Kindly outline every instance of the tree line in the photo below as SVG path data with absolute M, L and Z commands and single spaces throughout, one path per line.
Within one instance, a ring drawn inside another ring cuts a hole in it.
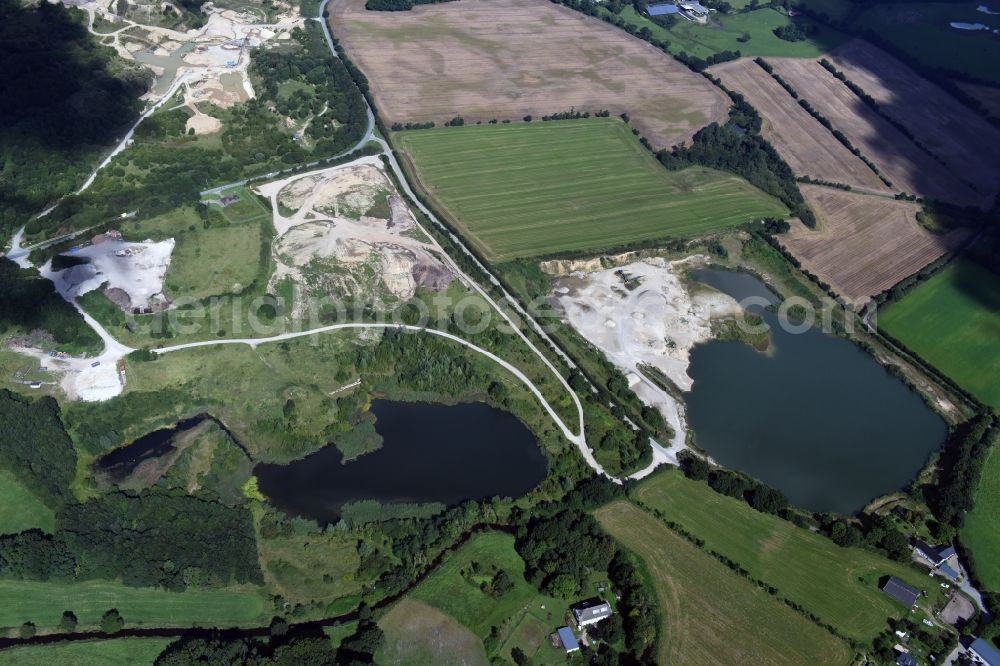
M 796 90 L 785 80 L 773 70 L 772 66 L 762 58 L 758 57 L 753 61 L 763 69 L 788 92 L 793 99 L 797 100 L 800 106 L 823 126 L 843 145 L 853 154 L 864 162 L 875 175 L 888 187 L 892 188 L 892 183 L 884 176 L 876 165 L 856 147 L 852 143 L 840 130 L 834 127 L 832 123 L 805 99 L 800 97 Z

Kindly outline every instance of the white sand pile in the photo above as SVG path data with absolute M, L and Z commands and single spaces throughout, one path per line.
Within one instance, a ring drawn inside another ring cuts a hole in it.
M 175 243 L 172 238 L 164 241 L 135 243 L 110 240 L 94 245 L 90 245 L 73 252 L 70 256 L 89 259 L 89 263 L 76 266 L 57 272 L 52 272 L 48 263 L 41 273 L 54 282 L 58 291 L 69 301 L 98 288 L 106 282 L 110 288 L 122 289 L 129 297 L 131 307 L 150 307 L 164 302 L 163 283 Z

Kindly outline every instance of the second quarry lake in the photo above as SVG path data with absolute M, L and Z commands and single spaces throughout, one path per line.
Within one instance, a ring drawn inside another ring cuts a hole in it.
M 771 328 L 773 352 L 765 355 L 740 342 L 710 342 L 693 349 L 689 372 L 695 383 L 686 398 L 689 422 L 696 435 L 698 445 L 722 465 L 748 473 L 785 493 L 792 503 L 814 511 L 856 512 L 877 496 L 900 490 L 913 480 L 933 452 L 943 444 L 947 431 L 944 421 L 925 404 L 920 397 L 851 342 L 828 335 L 814 328 L 795 335 L 782 329 L 776 314 L 752 306 Z M 692 277 L 739 300 L 752 296 L 763 297 L 773 304 L 778 299 L 761 281 L 750 275 L 718 270 L 699 270 Z
M 344 464 L 339 450 L 332 444 L 311 455 L 286 465 L 262 464 L 255 468 L 260 490 L 279 508 L 288 513 L 315 519 L 322 523 L 336 522 L 342 505 L 359 500 L 377 500 L 383 503 L 438 502 L 449 505 L 468 499 L 481 499 L 496 496 L 518 497 L 531 490 L 545 478 L 548 466 L 532 432 L 514 416 L 482 403 L 466 403 L 450 406 L 427 403 L 411 403 L 375 400 L 370 409 L 377 419 L 375 427 L 384 440 L 382 448 Z

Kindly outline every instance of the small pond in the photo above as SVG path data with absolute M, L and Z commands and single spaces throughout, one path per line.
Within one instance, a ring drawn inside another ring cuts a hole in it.
M 307 457 L 286 465 L 260 464 L 254 470 L 260 489 L 274 505 L 288 513 L 315 519 L 322 523 L 336 522 L 342 505 L 355 501 L 371 499 L 386 503 L 413 502 L 438 502 L 450 505 L 466 500 L 502 496 L 518 497 L 531 490 L 545 478 L 547 471 L 546 461 L 531 431 L 513 416 L 482 403 L 469 403 L 450 406 L 426 403 L 409 403 L 375 400 L 370 408 L 376 419 L 376 429 L 384 440 L 381 448 L 343 465 L 339 449 L 330 445 Z
M 853 343 L 826 334 L 814 328 L 795 335 L 780 328 L 777 315 L 756 304 L 747 308 L 762 315 L 771 330 L 772 351 L 765 355 L 740 342 L 710 342 L 693 349 L 689 372 L 695 383 L 686 397 L 689 422 L 700 446 L 723 466 L 741 470 L 783 491 L 792 503 L 814 511 L 857 512 L 875 497 L 904 488 L 943 443 L 947 432 L 945 423 L 917 395 Z M 738 299 L 757 296 L 758 302 L 777 303 L 777 298 L 759 279 L 747 274 L 707 269 L 694 272 L 692 277 Z
M 211 417 L 204 414 L 178 422 L 174 427 L 160 429 L 147 434 L 128 445 L 114 450 L 98 459 L 94 465 L 96 469 L 104 473 L 111 481 L 118 482 L 129 476 L 143 461 L 163 456 L 174 449 L 172 442 L 175 435 L 190 430 Z

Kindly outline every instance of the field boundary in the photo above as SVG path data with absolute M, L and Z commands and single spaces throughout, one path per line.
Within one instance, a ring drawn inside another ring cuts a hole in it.
M 790 608 L 817 626 L 825 630 L 835 637 L 845 642 L 854 649 L 859 649 L 863 646 L 857 641 L 842 634 L 832 625 L 799 604 L 785 597 L 778 588 L 752 575 L 737 562 L 707 547 L 704 541 L 686 530 L 683 526 L 670 520 L 662 511 L 646 504 L 635 496 L 633 492 L 629 492 L 629 500 L 639 508 L 655 518 L 673 532 L 716 560 L 741 577 L 746 579 L 765 592 Z

